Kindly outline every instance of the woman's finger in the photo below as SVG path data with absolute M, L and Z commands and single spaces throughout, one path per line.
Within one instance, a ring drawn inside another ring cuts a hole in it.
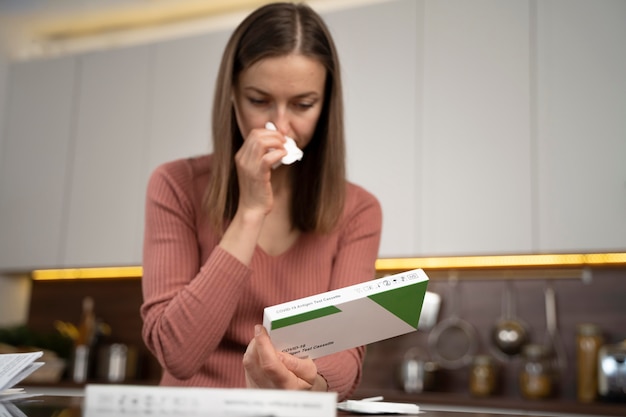
M 248 346 L 243 359 L 243 363 L 247 378 L 256 386 L 264 388 L 280 388 L 285 387 L 290 374 L 278 356 L 265 329 L 260 325 L 255 325 L 255 336 Z

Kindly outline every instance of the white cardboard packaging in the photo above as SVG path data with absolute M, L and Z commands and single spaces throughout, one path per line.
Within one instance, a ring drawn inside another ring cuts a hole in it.
M 315 359 L 333 353 L 397 336 L 417 330 L 429 278 L 421 268 L 405 272 L 265 308 L 263 323 L 276 349 L 298 357 Z
M 271 389 L 183 387 L 95 384 L 88 384 L 85 389 L 84 417 L 171 417 L 182 416 L 187 417 L 264 416 L 287 417 L 336 417 L 337 393 Z

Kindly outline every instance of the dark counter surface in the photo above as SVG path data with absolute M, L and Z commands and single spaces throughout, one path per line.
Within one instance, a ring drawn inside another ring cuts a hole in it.
M 427 404 L 416 401 L 422 411 L 419 415 L 425 417 L 492 417 L 539 416 L 554 417 L 603 415 L 605 414 L 587 414 L 582 410 L 557 411 L 559 410 L 547 411 L 513 410 L 495 407 L 466 406 L 456 405 Z M 105 417 L 99 415 L 93 416 L 89 413 L 83 413 L 82 406 L 84 398 L 76 396 L 36 396 L 11 402 L 27 417 Z M 610 415 L 626 415 L 626 407 L 616 407 L 614 411 L 625 412 L 621 414 L 607 414 Z M 351 413 L 338 412 L 338 416 L 356 415 Z M 20 416 L 10 413 L 8 415 L 15 417 Z M 130 415 L 126 417 L 135 417 Z
M 599 400 L 591 403 L 581 403 L 571 400 L 552 399 L 544 400 L 527 400 L 520 398 L 514 398 L 494 396 L 483 398 L 478 398 L 457 393 L 426 392 L 410 394 L 394 390 L 366 389 L 359 389 L 355 394 L 357 398 L 365 398 L 378 395 L 383 395 L 386 401 L 415 403 L 424 407 L 434 407 L 442 409 L 484 410 L 504 410 L 506 414 L 513 413 L 517 415 L 544 416 L 599 416 L 626 417 L 626 402 L 611 402 Z

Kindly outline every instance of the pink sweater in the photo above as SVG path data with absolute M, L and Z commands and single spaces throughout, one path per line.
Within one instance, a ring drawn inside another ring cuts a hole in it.
M 264 307 L 373 279 L 380 239 L 382 216 L 380 204 L 374 196 L 354 184 L 347 183 L 347 199 L 342 219 L 334 232 L 328 235 L 302 234 L 293 246 L 279 256 L 270 256 L 257 246 L 249 268 L 217 246 L 219 238 L 211 230 L 203 213 L 202 202 L 211 169 L 211 155 L 175 161 L 159 166 L 152 175 L 147 190 L 145 235 L 143 261 L 143 338 L 164 369 L 161 385 L 175 386 L 245 387 L 242 357 L 247 345 L 252 338 L 255 324 L 261 323 Z M 319 373 L 327 380 L 329 390 L 339 392 L 339 399 L 345 399 L 353 392 L 360 380 L 365 348 L 361 347 L 316 359 Z

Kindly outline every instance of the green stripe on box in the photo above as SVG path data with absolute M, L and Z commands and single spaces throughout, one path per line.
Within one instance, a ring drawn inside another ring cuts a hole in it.
M 334 314 L 341 312 L 342 311 L 335 306 L 330 306 L 308 312 L 299 314 L 285 318 L 273 321 L 271 326 L 272 330 L 311 320 Z
M 368 296 L 372 300 L 407 323 L 412 327 L 417 329 L 424 299 L 427 287 L 427 281 L 423 281 L 418 283 Z

